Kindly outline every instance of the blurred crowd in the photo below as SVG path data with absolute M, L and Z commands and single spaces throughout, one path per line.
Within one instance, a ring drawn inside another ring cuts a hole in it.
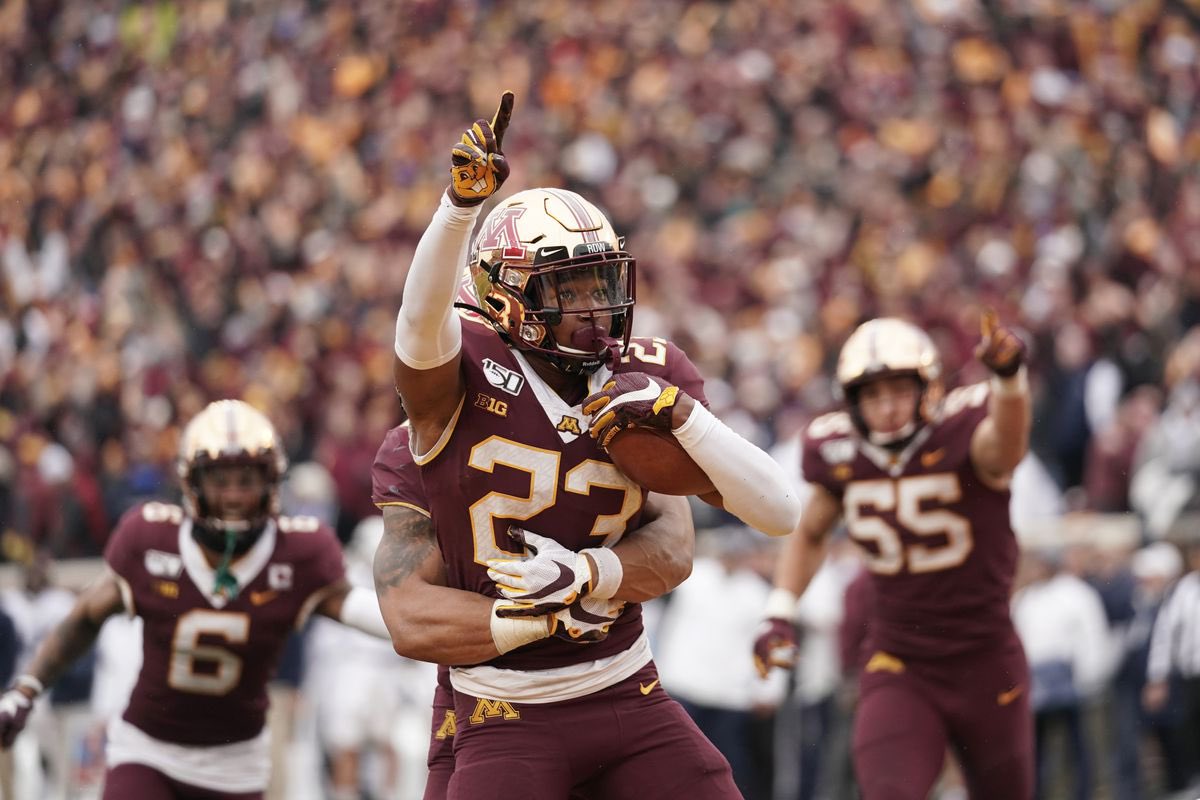
M 1038 409 L 1034 451 L 1068 508 L 1141 511 L 1159 536 L 1197 499 L 1175 479 L 1200 471 L 1200 329 L 1200 122 L 1193 112 L 1200 79 L 1200 4 L 1193 0 L 778 0 L 497 3 L 467 2 L 9 0 L 0 12 L 0 525 L 8 558 L 27 558 L 32 545 L 66 556 L 95 553 L 115 518 L 137 498 L 170 492 L 177 428 L 210 398 L 240 395 L 271 414 L 295 459 L 321 462 L 335 481 L 342 538 L 370 511 L 368 463 L 399 409 L 389 376 L 393 319 L 411 252 L 446 182 L 447 148 L 467 121 L 490 113 L 502 88 L 515 89 L 518 105 L 506 147 L 515 170 L 509 188 L 561 184 L 605 206 L 639 260 L 638 331 L 675 338 L 700 366 L 717 410 L 765 446 L 786 437 L 833 400 L 827 375 L 841 341 L 863 317 L 899 313 L 927 326 L 943 351 L 951 384 L 982 376 L 971 357 L 980 306 L 992 305 L 1030 339 Z M 1138 466 L 1153 461 L 1143 485 L 1130 487 Z

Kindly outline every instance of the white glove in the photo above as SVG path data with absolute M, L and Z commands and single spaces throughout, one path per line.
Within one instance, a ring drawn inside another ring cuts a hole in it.
M 33 700 L 27 694 L 16 688 L 10 688 L 0 698 L 0 749 L 7 749 L 11 747 L 17 736 L 25 726 L 27 718 L 33 707 Z
M 590 590 L 593 576 L 585 551 L 575 552 L 564 547 L 554 540 L 513 526 L 508 533 L 524 545 L 530 556 L 520 560 L 504 559 L 488 559 L 488 573 L 504 598 L 515 601 L 521 605 L 497 609 L 499 616 L 541 616 L 565 609 Z

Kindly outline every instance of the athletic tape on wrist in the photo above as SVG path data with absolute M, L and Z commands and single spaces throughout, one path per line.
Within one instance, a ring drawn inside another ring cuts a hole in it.
M 501 617 L 497 615 L 497 609 L 501 606 L 512 605 L 511 600 L 497 599 L 493 605 L 490 626 L 493 641 L 499 653 L 504 654 L 525 644 L 549 637 L 553 630 L 545 616 L 530 618 L 526 617 L 522 618 Z
M 764 617 L 769 618 L 780 618 L 795 622 L 797 615 L 797 609 L 798 597 L 789 590 L 777 587 L 770 592 L 764 610 Z

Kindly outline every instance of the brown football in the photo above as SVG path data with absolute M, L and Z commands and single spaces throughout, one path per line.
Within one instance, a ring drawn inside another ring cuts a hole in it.
M 621 430 L 610 441 L 607 450 L 615 465 L 634 482 L 650 491 L 671 495 L 702 495 L 715 491 L 712 482 L 701 468 L 687 453 L 672 435 L 643 428 L 634 427 Z

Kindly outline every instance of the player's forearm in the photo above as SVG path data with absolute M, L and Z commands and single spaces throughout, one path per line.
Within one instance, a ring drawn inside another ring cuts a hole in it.
M 651 494 L 648 499 L 643 525 L 623 537 L 612 549 L 621 562 L 622 573 L 620 582 L 613 597 L 628 602 L 643 602 L 666 594 L 682 583 L 691 574 L 695 540 L 695 532 L 690 508 L 685 498 Z
M 402 656 L 435 663 L 465 665 L 485 662 L 500 656 L 491 627 L 492 599 L 470 592 L 414 582 L 406 587 L 382 591 L 379 596 L 381 609 L 396 652 Z
M 774 460 L 765 452 L 733 431 L 701 405 L 692 401 L 693 406 L 682 425 L 673 429 L 674 435 L 684 449 L 705 472 L 720 495 L 725 509 L 750 526 L 772 536 L 785 536 L 793 531 L 801 514 L 801 504 L 796 492 Z M 687 402 L 681 398 L 681 406 Z
M 1027 452 L 1031 425 L 1031 401 L 1026 372 L 1023 367 L 1011 378 L 993 377 L 989 403 L 989 415 L 993 428 L 992 454 L 990 466 L 995 473 L 1009 472 L 1015 468 Z
M 47 688 L 55 684 L 65 671 L 92 646 L 100 631 L 100 624 L 89 618 L 85 609 L 77 607 L 46 636 L 27 667 L 23 672 L 34 677 Z
M 785 541 L 776 569 L 774 584 L 777 589 L 783 589 L 798 599 L 804 594 L 825 559 L 828 549 L 827 537 L 811 537 L 799 532 Z
M 376 551 L 374 562 L 374 580 L 381 613 L 395 650 L 406 657 L 443 664 L 474 664 L 491 660 L 524 638 L 529 641 L 549 635 L 544 617 L 540 623 L 525 620 L 499 621 L 493 615 L 493 600 L 475 593 L 446 587 L 444 563 L 437 545 L 430 518 L 410 509 L 397 507 L 384 510 L 385 534 Z M 530 629 L 536 635 L 525 637 Z
M 428 227 L 417 245 L 406 281 L 403 301 L 397 318 L 395 347 L 397 357 L 408 366 L 417 369 L 427 369 L 441 365 L 458 352 L 461 342 L 459 323 L 453 312 L 453 302 L 462 268 L 467 259 L 471 233 L 480 207 L 462 208 L 455 206 L 444 196 Z
M 628 541 L 624 540 L 613 548 L 622 563 L 623 573 L 622 579 L 614 598 L 630 602 L 644 602 L 664 595 L 680 585 L 691 574 L 694 538 L 690 536 L 684 549 L 675 549 L 668 540 L 646 535 Z

